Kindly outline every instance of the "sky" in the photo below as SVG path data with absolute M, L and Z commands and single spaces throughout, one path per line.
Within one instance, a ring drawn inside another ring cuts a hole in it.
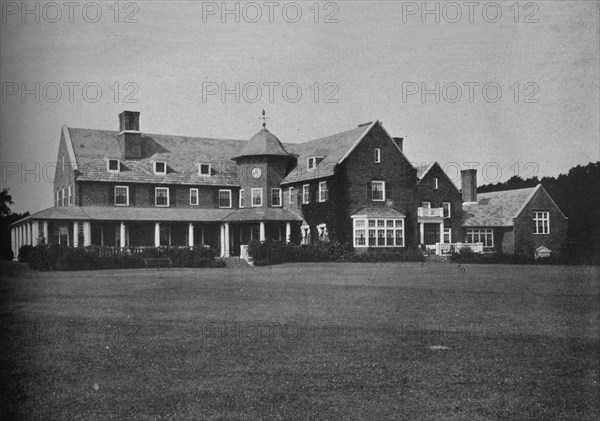
M 266 109 L 268 129 L 283 142 L 303 142 L 351 129 L 369 121 L 380 120 L 391 136 L 404 137 L 404 152 L 415 166 L 425 166 L 437 160 L 458 185 L 458 169 L 477 168 L 479 185 L 506 180 L 512 176 L 553 176 L 600 159 L 599 95 L 599 1 L 476 2 L 328 1 L 268 2 L 155 1 L 117 2 L 18 2 L 1 0 L 2 16 L 0 23 L 0 80 L 1 84 L 0 123 L 1 188 L 10 188 L 14 212 L 36 211 L 52 206 L 52 181 L 62 125 L 118 131 L 118 114 L 124 110 L 141 111 L 140 131 L 150 134 L 167 134 L 249 140 L 261 127 L 261 110 Z

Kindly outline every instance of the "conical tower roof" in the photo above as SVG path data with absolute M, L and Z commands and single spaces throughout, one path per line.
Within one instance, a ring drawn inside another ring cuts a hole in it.
M 242 149 L 238 155 L 234 159 L 246 156 L 264 155 L 277 156 L 292 156 L 285 149 L 279 139 L 265 128 L 262 129 L 250 139 L 250 140 Z

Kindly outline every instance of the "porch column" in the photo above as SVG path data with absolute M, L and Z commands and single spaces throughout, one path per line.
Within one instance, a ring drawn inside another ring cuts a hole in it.
M 260 240 L 261 242 L 265 241 L 265 224 L 262 220 L 260 223 Z
M 15 245 L 16 249 L 15 256 L 16 258 L 18 255 L 18 251 L 20 247 L 20 228 L 21 227 L 17 226 L 14 228 L 15 232 L 15 241 L 16 239 Z
M 420 244 L 424 244 L 424 223 L 419 223 L 420 233 Z
M 160 245 L 160 222 L 156 222 L 155 224 L 154 237 L 154 241 L 155 247 L 159 247 Z
M 229 223 L 224 223 L 224 243 L 225 247 L 224 249 L 225 257 L 229 257 L 230 255 L 230 246 Z
M 286 224 L 286 243 L 290 243 L 291 241 L 291 224 L 292 223 L 288 222 Z
M 225 257 L 225 231 L 224 224 L 221 224 L 220 227 L 220 257 Z
M 126 232 L 125 228 L 125 224 L 126 223 L 122 222 L 120 224 L 120 246 L 121 248 L 125 248 L 126 246 L 126 235 L 125 237 Z
M 79 229 L 79 224 L 76 220 L 73 224 L 73 247 L 75 247 L 75 248 L 79 246 L 79 239 L 78 235 Z
M 43 224 L 43 233 L 44 239 L 46 244 L 49 244 L 48 229 L 48 221 L 44 221 Z
M 17 252 L 16 251 L 16 231 L 14 227 L 12 228 L 11 229 L 11 248 L 13 252 L 13 259 L 17 258 L 16 257 Z
M 440 222 L 440 229 L 439 227 L 440 233 L 440 244 L 443 244 L 444 242 L 444 226 L 443 222 L 444 221 Z
M 91 246 L 91 224 L 89 221 L 85 221 L 84 223 L 83 221 L 83 242 L 84 242 L 83 246 L 86 247 Z
M 188 245 L 191 247 L 195 246 L 194 245 L 194 227 L 193 223 L 190 223 L 188 229 Z
M 25 227 L 26 229 L 26 244 L 31 245 L 32 245 L 32 241 L 31 239 L 32 235 L 31 222 L 30 220 L 29 222 L 27 222 Z
M 33 246 L 37 245 L 37 243 L 39 236 L 39 224 L 37 221 L 33 221 L 35 222 L 32 222 L 32 237 L 33 241 L 32 244 Z

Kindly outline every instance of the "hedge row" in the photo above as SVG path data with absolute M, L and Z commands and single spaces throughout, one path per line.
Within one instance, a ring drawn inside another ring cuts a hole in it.
M 378 250 L 374 249 L 362 254 L 358 254 L 349 243 L 344 244 L 337 242 L 318 242 L 308 245 L 298 245 L 291 243 L 287 244 L 270 242 L 253 242 L 249 244 L 248 253 L 253 260 L 255 266 L 261 266 L 292 262 L 369 262 L 392 261 L 424 261 L 423 253 L 417 249 L 403 249 L 396 251 Z
M 130 249 L 126 248 L 124 252 L 112 255 L 104 255 L 103 249 L 99 247 L 76 248 L 56 245 L 41 244 L 34 247 L 30 246 L 24 246 L 19 249 L 19 261 L 26 263 L 33 269 L 42 271 L 55 270 L 87 270 L 108 269 L 145 268 L 144 258 L 170 258 L 174 267 L 225 267 L 225 262 L 215 259 L 215 251 L 204 247 L 192 248 L 162 248 L 156 249 L 152 248 L 146 249 L 139 253 L 135 253 Z

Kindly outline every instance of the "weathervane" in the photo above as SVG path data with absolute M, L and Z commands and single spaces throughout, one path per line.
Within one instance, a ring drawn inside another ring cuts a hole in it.
M 266 114 L 264 108 L 262 111 L 262 117 L 258 117 L 263 120 L 263 121 L 262 125 L 265 130 L 266 128 L 266 120 L 270 118 L 265 116 L 267 115 L 264 114 Z

